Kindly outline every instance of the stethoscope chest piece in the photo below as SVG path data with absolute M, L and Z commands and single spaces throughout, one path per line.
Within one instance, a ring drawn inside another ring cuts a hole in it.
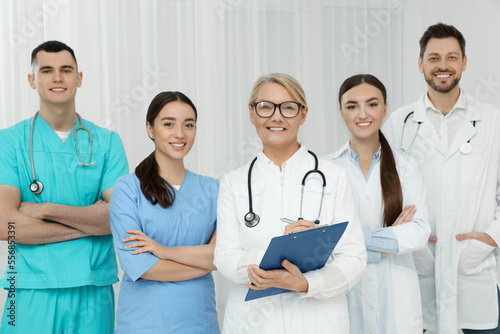
M 248 212 L 244 217 L 245 223 L 246 226 L 250 228 L 254 227 L 258 225 L 260 221 L 260 217 L 256 214 L 252 212 Z
M 43 185 L 40 181 L 36 180 L 32 182 L 29 187 L 31 191 L 35 194 L 40 194 L 43 190 Z
M 471 144 L 468 142 L 461 144 L 459 149 L 462 154 L 467 155 L 471 153 L 473 149 Z

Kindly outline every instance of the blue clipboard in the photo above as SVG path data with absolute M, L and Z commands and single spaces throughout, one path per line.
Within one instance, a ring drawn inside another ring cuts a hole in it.
M 272 239 L 259 266 L 263 270 L 282 269 L 281 263 L 285 258 L 298 267 L 302 273 L 321 268 L 325 265 L 327 261 L 344 232 L 349 222 L 344 222 L 327 226 L 312 228 L 292 234 L 275 237 Z M 286 289 L 276 288 L 272 287 L 264 290 L 249 290 L 246 296 L 245 301 L 266 297 L 291 291 Z

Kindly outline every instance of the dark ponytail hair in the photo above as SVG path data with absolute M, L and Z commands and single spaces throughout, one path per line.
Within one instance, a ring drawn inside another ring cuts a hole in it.
M 382 198 L 384 209 L 382 218 L 384 227 L 391 226 L 402 212 L 403 204 L 402 188 L 397 170 L 395 161 L 391 147 L 379 129 L 379 138 L 381 146 L 381 157 L 380 176 L 381 182 Z M 339 103 L 342 107 L 341 99 L 344 94 L 351 89 L 361 84 L 365 83 L 373 86 L 380 90 L 383 96 L 384 103 L 387 103 L 387 93 L 384 85 L 375 76 L 368 74 L 358 74 L 346 79 L 339 89 Z
M 391 226 L 397 219 L 403 208 L 403 201 L 402 190 L 399 176 L 396 167 L 394 156 L 391 148 L 385 137 L 379 129 L 379 137 L 381 145 L 381 155 L 380 159 L 381 161 L 380 172 L 382 196 L 384 206 L 383 219 L 384 227 Z
M 155 151 L 154 151 L 136 167 L 135 172 L 136 175 L 140 181 L 141 190 L 144 196 L 155 206 L 158 202 L 162 207 L 167 208 L 172 205 L 175 199 L 175 193 L 173 187 L 159 175 L 159 167 L 155 157 Z M 152 100 L 148 109 L 146 117 L 147 122 L 153 127 L 154 121 L 164 106 L 171 102 L 177 101 L 188 104 L 195 111 L 195 119 L 197 119 L 197 112 L 196 108 L 192 102 L 187 96 L 180 92 L 173 92 L 169 91 L 160 93 Z

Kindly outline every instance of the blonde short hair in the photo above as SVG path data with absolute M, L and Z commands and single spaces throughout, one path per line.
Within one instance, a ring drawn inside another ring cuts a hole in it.
M 272 73 L 267 75 L 259 77 L 254 84 L 248 101 L 248 106 L 251 107 L 256 100 L 259 89 L 266 83 L 275 83 L 283 86 L 286 90 L 292 97 L 295 101 L 301 103 L 305 107 L 307 107 L 307 103 L 306 98 L 304 91 L 301 86 L 296 79 L 291 76 L 287 74 L 281 73 Z

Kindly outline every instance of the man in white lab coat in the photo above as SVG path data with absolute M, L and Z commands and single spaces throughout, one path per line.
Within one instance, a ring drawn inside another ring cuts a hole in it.
M 393 113 L 384 126 L 384 133 L 394 149 L 407 152 L 416 167 L 421 167 L 427 192 L 427 201 L 432 231 L 427 248 L 414 254 L 421 287 L 424 322 L 424 328 L 440 333 L 456 333 L 459 328 L 466 333 L 500 333 L 498 287 L 498 246 L 500 242 L 500 111 L 494 107 L 480 102 L 460 89 L 458 84 L 466 68 L 465 41 L 461 33 L 452 26 L 439 23 L 428 28 L 420 40 L 419 68 L 428 85 L 428 91 L 414 104 L 403 107 Z

